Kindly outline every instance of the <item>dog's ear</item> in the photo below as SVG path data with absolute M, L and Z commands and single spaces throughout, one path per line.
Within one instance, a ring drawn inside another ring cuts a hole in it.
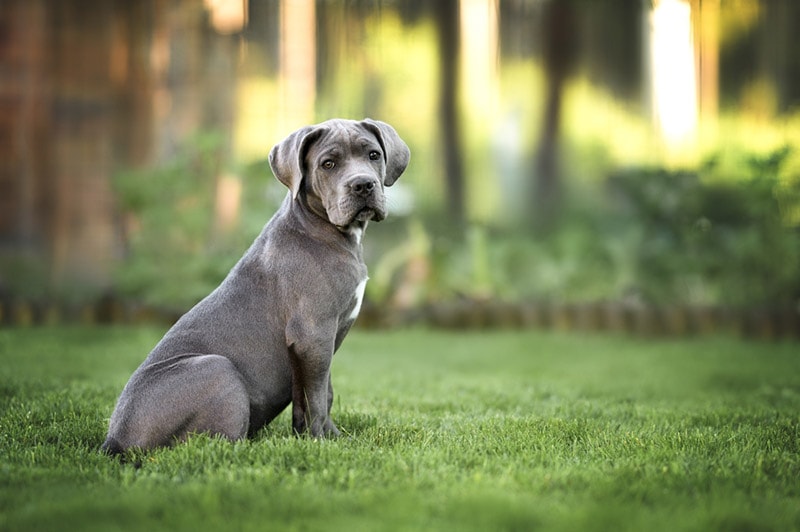
M 383 149 L 386 166 L 386 174 L 384 182 L 384 186 L 391 186 L 400 176 L 405 171 L 410 159 L 410 151 L 407 145 L 399 136 L 393 127 L 383 122 L 370 119 L 364 119 L 361 124 L 376 136 L 380 143 Z
M 275 177 L 291 191 L 293 199 L 297 197 L 306 173 L 305 156 L 311 144 L 321 135 L 323 128 L 316 126 L 305 126 L 291 134 L 271 149 L 269 156 L 269 163 Z

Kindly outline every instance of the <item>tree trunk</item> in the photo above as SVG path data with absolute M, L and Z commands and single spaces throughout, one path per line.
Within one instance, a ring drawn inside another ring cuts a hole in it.
M 539 144 L 533 166 L 532 211 L 528 214 L 535 231 L 544 232 L 551 230 L 555 224 L 563 202 L 563 187 L 559 161 L 559 138 L 564 85 L 574 62 L 577 43 L 573 9 L 569 1 L 550 0 L 545 7 L 543 15 L 543 60 L 547 82 L 547 91 Z
M 459 78 L 460 22 L 458 0 L 438 0 L 433 3 L 438 30 L 440 65 L 439 108 L 441 142 L 443 151 L 448 214 L 452 223 L 457 227 L 462 227 L 465 216 L 465 197 L 463 167 L 461 157 L 461 128 L 458 111 L 459 97 L 458 82 Z

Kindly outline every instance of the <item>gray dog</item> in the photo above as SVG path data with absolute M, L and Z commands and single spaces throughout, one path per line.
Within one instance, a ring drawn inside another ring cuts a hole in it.
M 208 433 L 236 440 L 258 431 L 292 403 L 292 426 L 297 433 L 309 432 L 314 437 L 337 436 L 339 431 L 329 416 L 334 393 L 329 376 L 332 358 L 359 313 L 367 277 L 360 241 L 369 220 L 381 221 L 387 215 L 383 187 L 392 185 L 404 171 L 411 155 L 407 146 L 389 124 L 366 119 L 361 122 L 337 119 L 297 130 L 271 150 L 269 159 L 274 175 L 290 190 L 282 205 L 221 285 L 182 317 L 164 336 L 130 379 L 119 397 L 102 450 L 113 455 L 131 448 L 149 449 L 182 440 L 192 433 Z

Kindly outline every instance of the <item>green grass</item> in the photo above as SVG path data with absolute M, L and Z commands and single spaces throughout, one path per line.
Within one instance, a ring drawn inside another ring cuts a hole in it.
M 114 402 L 126 379 L 163 332 L 156 328 L 0 330 L 0 530 L 531 530 L 800 530 L 800 348 L 795 344 L 758 344 L 723 338 L 651 342 L 608 336 L 574 336 L 536 332 L 448 333 L 424 331 L 355 332 L 348 338 L 334 363 L 335 419 L 348 436 L 332 442 L 293 437 L 286 412 L 252 440 L 232 444 L 200 436 L 174 448 L 141 454 L 141 468 L 111 460 L 97 452 Z

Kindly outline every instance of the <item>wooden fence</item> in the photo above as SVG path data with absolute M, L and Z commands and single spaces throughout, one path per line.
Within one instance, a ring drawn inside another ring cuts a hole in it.
M 777 307 L 737 308 L 678 306 L 663 307 L 613 302 L 564 304 L 554 304 L 530 302 L 513 304 L 493 301 L 461 301 L 442 303 L 398 315 L 365 305 L 358 323 L 364 327 L 394 327 L 421 323 L 439 328 L 454 329 L 533 329 L 580 332 L 608 332 L 648 337 L 683 337 L 716 334 L 733 334 L 747 338 L 767 340 L 800 340 L 800 312 L 797 308 Z
M 662 307 L 612 302 L 573 304 L 509 303 L 494 301 L 459 300 L 426 305 L 420 308 L 400 310 L 365 302 L 356 325 L 366 329 L 381 329 L 420 326 L 459 330 L 528 329 L 585 332 L 608 332 L 652 338 L 683 337 L 717 334 L 734 334 L 746 339 L 800 341 L 800 309 L 788 307 L 731 308 L 680 306 Z M 107 296 L 91 302 L 73 304 L 0 297 L 0 327 L 26 327 L 68 324 L 100 325 L 123 324 L 149 324 L 170 325 L 178 319 L 184 310 L 150 306 Z

